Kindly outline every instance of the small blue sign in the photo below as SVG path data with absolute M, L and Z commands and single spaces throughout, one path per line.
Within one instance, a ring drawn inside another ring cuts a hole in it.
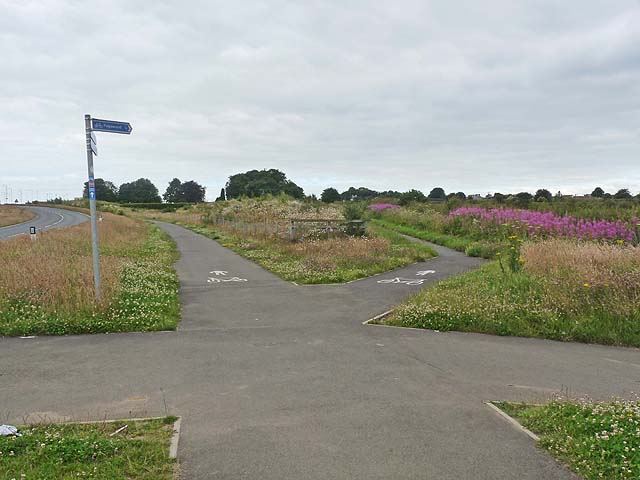
M 112 133 L 125 134 L 130 134 L 132 130 L 131 124 L 127 122 L 121 122 L 117 121 L 96 119 L 92 119 L 92 130 L 97 131 Z
M 89 199 L 94 200 L 96 199 L 96 196 L 95 191 L 89 191 Z

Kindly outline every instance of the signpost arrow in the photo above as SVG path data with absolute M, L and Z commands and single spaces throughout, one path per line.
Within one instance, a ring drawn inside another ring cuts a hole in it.
M 123 134 L 130 134 L 132 130 L 131 124 L 127 122 L 123 122 L 108 120 L 96 119 L 91 119 L 92 125 L 92 130 L 95 131 Z

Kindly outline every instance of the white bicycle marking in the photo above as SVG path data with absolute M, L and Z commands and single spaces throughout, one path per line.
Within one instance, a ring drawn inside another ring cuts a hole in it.
M 242 282 L 246 282 L 249 280 L 235 276 L 228 278 L 224 277 L 230 272 L 219 270 L 215 270 L 208 273 L 211 275 L 212 274 L 216 276 L 209 276 L 207 279 L 207 283 L 213 284 L 212 283 Z
M 417 285 L 422 285 L 425 280 L 426 279 L 405 279 L 400 277 L 396 277 L 392 279 L 386 279 L 380 280 L 376 283 L 385 284 L 396 284 Z

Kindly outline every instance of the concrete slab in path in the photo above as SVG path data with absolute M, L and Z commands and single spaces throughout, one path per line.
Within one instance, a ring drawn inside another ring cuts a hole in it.
M 440 258 L 346 285 L 299 287 L 283 281 L 210 240 L 174 225 L 162 226 L 177 241 L 182 256 L 177 266 L 182 281 L 183 319 L 178 332 L 15 339 L 0 339 L 2 362 L 0 373 L 0 417 L 20 423 L 26 414 L 75 419 L 171 414 L 184 418 L 179 454 L 185 479 L 461 479 L 566 479 L 574 477 L 482 403 L 497 399 L 540 401 L 561 390 L 605 398 L 637 391 L 640 381 L 639 350 L 536 340 L 365 326 L 361 322 L 391 307 L 408 294 L 441 278 L 475 267 L 478 261 L 447 251 Z M 421 285 L 392 282 L 396 279 L 425 278 Z

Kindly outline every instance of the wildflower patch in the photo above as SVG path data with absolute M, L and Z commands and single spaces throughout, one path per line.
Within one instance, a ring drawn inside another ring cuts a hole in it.
M 37 424 L 21 428 L 22 436 L 0 437 L 0 479 L 47 479 L 90 478 L 98 480 L 126 479 L 137 480 L 172 480 L 174 476 L 175 460 L 169 457 L 169 447 L 176 417 L 167 417 L 158 419 L 120 422 L 102 422 L 86 424 Z
M 606 478 L 611 479 L 640 479 L 640 404 L 637 398 L 633 400 L 618 400 L 610 402 L 595 402 L 588 400 L 573 402 L 559 400 L 540 406 L 502 402 L 495 404 L 505 412 L 520 421 L 522 425 L 540 436 L 540 445 L 587 480 Z

